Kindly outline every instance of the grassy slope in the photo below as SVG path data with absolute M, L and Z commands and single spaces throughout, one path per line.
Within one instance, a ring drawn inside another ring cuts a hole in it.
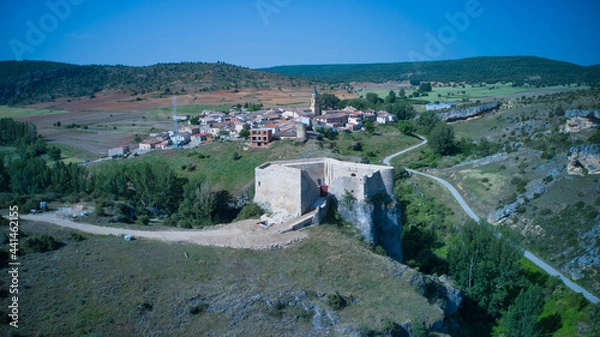
M 272 144 L 269 150 L 251 148 L 242 142 L 215 142 L 211 144 L 204 145 L 192 150 L 170 151 L 154 151 L 131 160 L 151 161 L 166 160 L 178 171 L 184 176 L 203 175 L 212 183 L 214 188 L 227 190 L 235 194 L 252 185 L 255 168 L 265 162 L 272 161 L 323 156 L 331 156 L 343 160 L 349 157 L 360 157 L 371 152 L 376 155 L 369 157 L 373 164 L 378 163 L 384 157 L 401 149 L 418 143 L 417 139 L 397 133 L 393 127 L 381 128 L 382 135 L 371 135 L 363 133 L 340 134 L 335 142 L 326 141 L 322 144 L 312 140 L 303 145 L 288 141 L 277 141 Z M 358 141 L 364 144 L 362 151 L 354 151 L 347 148 Z M 234 160 L 234 152 L 238 153 L 241 158 Z
M 48 253 L 21 256 L 22 269 L 20 305 L 22 327 L 19 334 L 33 335 L 39 332 L 53 336 L 75 336 L 95 332 L 106 336 L 117 335 L 195 336 L 200 335 L 236 335 L 242 333 L 253 335 L 282 335 L 309 331 L 310 314 L 306 321 L 293 316 L 310 310 L 314 318 L 317 314 L 317 307 L 327 311 L 346 325 L 353 327 L 365 326 L 379 330 L 384 319 L 396 322 L 421 321 L 431 323 L 442 315 L 441 311 L 416 292 L 410 284 L 410 272 L 399 278 L 392 275 L 399 265 L 372 253 L 356 240 L 344 235 L 329 224 L 310 229 L 310 238 L 285 249 L 265 252 L 196 246 L 188 244 L 171 244 L 141 240 L 128 242 L 119 238 L 86 235 L 87 239 L 79 243 L 71 242 L 67 231 L 51 225 L 22 222 L 21 227 L 26 233 L 49 233 L 67 244 L 62 249 Z M 331 294 L 336 292 L 348 298 L 352 296 L 357 300 L 341 311 L 331 311 L 320 294 Z M 299 295 L 308 309 L 285 307 L 275 313 L 266 301 L 288 300 Z M 189 308 L 205 303 L 207 309 L 199 315 L 190 315 Z M 153 306 L 151 310 L 135 309 L 144 304 Z M 3 325 L 0 329 L 5 335 L 7 326 Z
M 0 105 L 0 118 L 11 118 L 16 119 L 30 117 L 51 114 L 56 114 L 65 113 L 61 110 L 47 109 L 43 109 L 23 108 L 11 107 L 4 105 Z

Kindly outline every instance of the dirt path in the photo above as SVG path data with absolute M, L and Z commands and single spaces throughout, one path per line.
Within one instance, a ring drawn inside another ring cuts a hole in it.
M 281 225 L 275 225 L 267 229 L 260 229 L 255 227 L 257 220 L 247 220 L 225 225 L 221 225 L 214 228 L 201 230 L 179 230 L 149 231 L 100 226 L 77 222 L 60 217 L 54 212 L 49 212 L 33 215 L 23 215 L 20 219 L 51 223 L 63 227 L 70 228 L 90 233 L 104 235 L 130 235 L 136 238 L 142 238 L 172 242 L 187 242 L 202 245 L 237 248 L 264 249 L 286 246 L 303 239 L 308 236 L 305 232 L 295 231 L 280 233 L 283 229 Z

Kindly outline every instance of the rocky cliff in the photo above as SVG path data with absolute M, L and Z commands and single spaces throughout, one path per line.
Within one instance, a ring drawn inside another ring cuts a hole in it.
M 577 132 L 594 127 L 600 125 L 600 110 L 580 110 L 577 109 L 573 110 L 567 110 L 565 113 L 565 117 L 567 120 L 565 128 L 565 132 Z
M 486 112 L 499 108 L 502 105 L 498 103 L 491 103 L 469 108 L 453 110 L 446 112 L 438 114 L 439 119 L 446 122 L 449 122 L 466 119 L 478 116 Z
M 596 144 L 583 144 L 571 148 L 570 152 L 568 168 L 568 174 L 574 175 L 595 174 L 600 174 L 600 145 Z
M 344 219 L 357 227 L 360 231 L 366 241 L 371 243 L 374 247 L 378 246 L 382 246 L 390 257 L 397 261 L 402 261 L 401 234 L 402 234 L 401 221 L 401 211 L 399 205 L 394 202 L 387 204 L 382 201 L 357 201 L 352 199 L 343 201 L 338 203 L 338 212 Z

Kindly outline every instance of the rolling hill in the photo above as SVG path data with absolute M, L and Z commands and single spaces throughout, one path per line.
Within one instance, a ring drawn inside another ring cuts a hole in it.
M 397 81 L 409 79 L 428 81 L 481 83 L 512 82 L 518 85 L 527 82 L 534 85 L 556 85 L 579 82 L 591 84 L 600 84 L 600 65 L 585 67 L 565 62 L 536 57 L 518 57 L 480 57 L 456 60 L 421 62 L 382 63 L 378 64 L 311 65 L 283 66 L 258 69 L 264 71 L 293 76 L 301 76 L 316 80 L 335 83 L 340 82 L 374 82 Z
M 0 61 L 0 104 L 28 104 L 53 100 L 60 97 L 90 96 L 104 90 L 126 90 L 134 93 L 161 92 L 168 94 L 203 91 L 224 90 L 252 87 L 261 88 L 275 86 L 300 85 L 309 85 L 308 80 L 273 73 L 257 71 L 247 68 L 221 63 L 178 63 L 160 64 L 144 67 L 89 65 L 85 66 L 43 61 Z

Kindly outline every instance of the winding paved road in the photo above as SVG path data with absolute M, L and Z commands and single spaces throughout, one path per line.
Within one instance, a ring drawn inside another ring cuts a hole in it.
M 519 247 L 523 252 L 525 257 L 529 260 L 552 276 L 558 276 L 566 286 L 576 292 L 581 293 L 588 300 L 593 303 L 599 303 L 600 299 L 592 294 L 563 275 L 555 269 L 530 252 L 519 246 Z M 438 177 L 420 172 L 410 169 L 406 169 L 409 173 L 420 175 L 435 180 L 446 188 L 452 195 L 470 218 L 479 223 L 480 219 L 468 205 L 456 189 L 448 182 Z M 423 136 L 416 136 L 424 141 L 421 143 L 384 158 L 383 163 L 390 166 L 390 160 L 395 157 L 417 148 L 427 143 L 427 141 Z

